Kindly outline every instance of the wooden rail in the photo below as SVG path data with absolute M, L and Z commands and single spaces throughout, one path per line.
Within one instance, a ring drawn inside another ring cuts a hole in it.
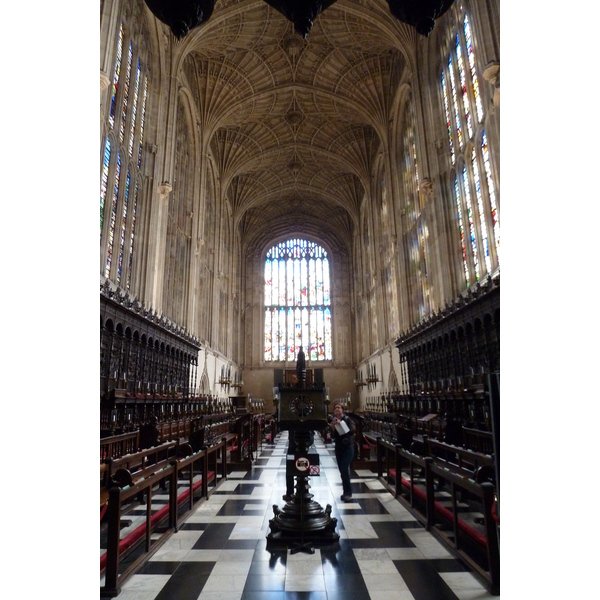
M 108 458 L 118 458 L 124 455 L 136 452 L 139 448 L 139 430 L 137 430 L 132 432 L 124 433 L 100 439 L 100 462 Z

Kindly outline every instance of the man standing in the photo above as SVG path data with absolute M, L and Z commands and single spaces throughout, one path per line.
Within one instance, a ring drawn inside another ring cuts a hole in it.
M 342 501 L 346 502 L 350 500 L 352 496 L 352 492 L 350 478 L 350 466 L 353 459 L 355 451 L 354 444 L 356 426 L 353 420 L 345 414 L 341 404 L 336 403 L 333 408 L 334 416 L 328 423 L 332 431 L 332 435 L 335 446 L 335 454 L 342 481 L 343 491 L 341 498 Z

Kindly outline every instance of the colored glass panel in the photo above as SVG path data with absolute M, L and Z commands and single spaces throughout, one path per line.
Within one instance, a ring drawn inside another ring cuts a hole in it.
M 132 115 L 129 135 L 128 150 L 129 156 L 132 157 L 133 153 L 133 147 L 134 141 L 136 120 L 138 99 L 139 93 L 139 84 L 141 71 L 140 60 L 138 59 L 137 65 L 135 86 L 134 87 L 134 95 L 132 105 Z
M 315 315 L 324 314 L 324 308 L 331 303 L 329 264 L 326 251 L 315 243 L 305 240 L 291 239 L 273 246 L 267 253 L 265 260 L 265 278 L 264 285 L 265 309 L 265 360 L 294 360 L 299 347 L 303 346 L 308 356 L 315 356 L 315 360 L 330 359 L 332 354 L 331 343 L 331 319 L 319 318 Z
M 332 360 L 332 338 L 331 315 L 331 310 L 328 306 L 324 310 L 324 360 Z
M 466 284 L 468 288 L 470 284 L 469 270 L 467 256 L 465 237 L 465 233 L 463 224 L 461 203 L 461 199 L 458 180 L 458 176 L 455 175 L 454 183 L 455 193 L 455 197 L 457 208 L 457 213 L 458 219 L 462 253 L 462 258 L 464 267 Z
M 473 40 L 469 20 L 467 14 L 465 14 L 464 21 L 464 30 L 467 49 L 467 53 L 471 76 L 472 88 L 475 101 L 478 122 L 482 123 L 483 117 L 483 108 L 481 98 L 479 91 L 478 81 L 475 64 L 475 57 L 473 45 Z
M 482 138 L 482 152 L 490 205 L 493 226 L 495 247 L 498 260 L 498 264 L 500 260 L 500 228 L 495 196 L 495 191 L 489 156 L 489 153 L 486 134 L 484 130 Z
M 278 343 L 278 360 L 285 361 L 286 357 L 286 341 L 287 341 L 285 333 L 286 331 L 286 313 L 285 308 L 281 307 L 278 312 L 279 319 L 278 320 L 278 333 L 277 337 Z
M 459 143 L 459 148 L 463 148 L 463 140 L 460 116 L 458 106 L 456 85 L 453 68 L 452 57 L 449 57 L 448 64 L 449 75 L 451 84 L 451 89 L 453 106 L 454 110 L 455 124 L 456 132 Z
M 288 257 L 286 267 L 287 283 L 286 290 L 287 288 L 286 299 L 286 304 L 291 307 L 294 303 L 294 262 L 291 257 Z
M 128 266 L 127 276 L 126 289 L 129 290 L 131 282 L 131 278 L 133 262 L 134 240 L 135 236 L 135 232 L 137 209 L 138 196 L 139 190 L 139 186 L 138 182 L 136 182 L 134 195 L 134 199 L 132 215 L 132 219 L 130 239 L 129 253 Z
M 110 139 L 107 138 L 105 146 L 103 167 L 102 171 L 101 182 L 100 207 L 100 234 L 102 234 L 104 210 L 105 201 L 108 187 L 108 175 L 110 163 L 111 149 Z
M 467 126 L 467 131 L 470 139 L 473 135 L 473 130 L 467 86 L 466 73 L 465 74 L 464 62 L 462 56 L 462 50 L 458 34 L 456 37 L 456 49 L 457 63 L 461 87 L 461 91 L 466 122 Z
M 296 355 L 295 342 L 295 326 L 294 309 L 290 307 L 287 312 L 287 347 L 288 349 L 287 360 L 291 361 L 295 360 Z
M 146 104 L 148 89 L 148 80 L 147 75 L 144 79 L 144 89 L 143 94 L 142 109 L 140 121 L 140 134 L 139 138 L 138 159 L 137 163 L 139 168 L 141 165 L 143 150 L 144 127 L 145 119 Z
M 447 129 L 448 135 L 449 146 L 452 164 L 455 164 L 456 158 L 454 149 L 452 128 L 447 89 L 444 72 L 442 70 L 441 81 L 443 95 Z
M 331 301 L 330 296 L 331 290 L 330 286 L 329 263 L 328 259 L 324 257 L 323 262 L 323 305 L 330 305 Z
M 109 114 L 109 123 L 111 128 L 114 127 L 116 109 L 117 95 L 120 76 L 120 72 L 122 56 L 122 47 L 124 34 L 123 25 L 121 21 L 118 41 L 114 73 L 113 76 L 113 80 L 111 94 L 111 102 Z
M 125 246 L 125 242 L 127 223 L 127 215 L 129 194 L 130 182 L 130 172 L 128 169 L 126 180 L 123 202 L 121 223 L 120 232 L 120 238 L 118 260 L 117 274 L 116 283 L 120 285 L 120 281 L 122 273 L 123 259 Z
M 264 288 L 265 306 L 271 306 L 272 288 L 272 262 L 268 257 L 265 261 L 264 280 Z
M 272 327 L 271 312 L 268 308 L 265 310 L 265 314 L 264 349 L 265 347 L 264 355 L 265 361 L 269 361 L 273 360 L 272 351 Z
M 486 216 L 483 205 L 483 200 L 478 167 L 475 149 L 473 149 L 471 160 L 472 160 L 472 164 L 476 195 L 480 220 L 481 235 L 483 246 L 484 256 L 487 272 L 491 273 L 491 259 L 489 249 L 487 222 Z
M 472 207 L 470 192 L 470 187 L 466 165 L 463 165 L 463 184 L 465 196 L 465 201 L 467 208 L 467 212 L 469 224 L 469 230 L 471 242 L 471 249 L 476 279 L 478 282 L 480 278 L 479 255 L 475 228 L 474 217 Z
M 316 304 L 316 282 L 315 261 L 312 257 L 308 262 L 309 294 L 308 299 L 310 305 Z
M 112 208 L 110 215 L 110 220 L 107 245 L 107 254 L 105 270 L 105 277 L 109 277 L 112 260 L 113 245 L 116 220 L 119 189 L 119 185 L 121 166 L 121 160 L 118 154 L 117 159 L 113 191 Z
M 119 138 L 122 143 L 124 140 L 124 135 L 127 117 L 127 110 L 129 98 L 128 99 L 129 93 L 131 72 L 133 51 L 132 43 L 130 41 L 126 74 L 124 85 L 123 102 L 121 114 L 121 120 L 119 132 Z

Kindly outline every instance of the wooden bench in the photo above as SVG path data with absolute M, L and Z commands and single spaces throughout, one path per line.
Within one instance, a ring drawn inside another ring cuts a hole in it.
M 468 470 L 431 456 L 421 456 L 379 438 L 377 442 L 377 476 L 400 502 L 408 508 L 416 518 L 425 524 L 426 528 L 436 535 L 481 576 L 492 593 L 499 591 L 499 551 L 496 519 L 494 517 L 495 486 L 488 481 L 477 482 Z M 479 508 L 473 511 L 482 514 L 482 524 L 461 517 L 459 504 L 465 497 L 474 498 Z M 448 491 L 444 495 L 436 494 L 436 481 L 444 480 Z
M 181 444 L 177 446 L 179 454 L 184 455 L 171 460 L 167 466 L 155 465 L 156 471 L 129 484 L 112 486 L 108 491 L 107 516 L 107 551 L 101 554 L 100 563 L 100 571 L 105 573 L 105 584 L 101 590 L 102 595 L 117 596 L 121 585 L 128 577 L 139 569 L 150 557 L 189 514 L 197 502 L 207 498 L 222 480 L 226 479 L 227 471 L 225 439 L 218 443 L 199 452 L 194 452 L 189 444 Z M 143 494 L 147 496 L 144 522 L 121 538 L 121 519 L 124 507 Z M 152 510 L 152 496 L 155 489 L 165 480 L 168 481 L 168 503 L 159 509 Z M 119 562 L 138 547 L 145 542 L 144 552 L 119 573 Z M 187 484 L 183 491 L 178 491 L 178 482 L 185 480 Z
M 104 509 L 108 501 L 109 488 L 116 485 L 122 487 L 126 485 L 130 486 L 158 470 L 167 466 L 176 455 L 178 442 L 170 441 L 148 449 L 142 450 L 116 458 L 107 458 L 100 466 L 101 481 L 100 498 L 101 518 L 104 513 Z

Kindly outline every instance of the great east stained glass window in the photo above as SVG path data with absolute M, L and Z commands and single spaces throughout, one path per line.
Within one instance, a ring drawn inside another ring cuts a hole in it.
M 332 360 L 331 290 L 330 285 L 329 258 L 326 250 L 314 242 L 302 239 L 291 239 L 274 245 L 267 253 L 265 261 L 264 297 L 265 305 L 265 338 L 264 353 L 265 361 L 295 361 L 301 345 L 308 359 L 316 361 Z

